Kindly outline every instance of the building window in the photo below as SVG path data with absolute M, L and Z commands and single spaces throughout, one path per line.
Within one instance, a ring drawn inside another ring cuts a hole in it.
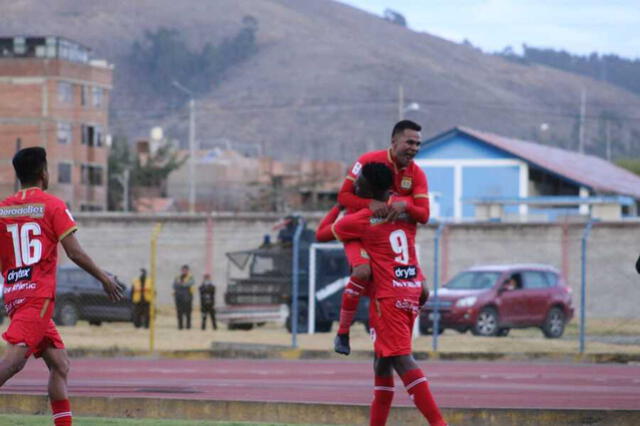
M 71 164 L 67 163 L 59 163 L 58 166 L 58 183 L 65 184 L 71 183 L 72 173 L 72 168 Z
M 80 210 L 83 211 L 87 212 L 96 211 L 103 211 L 104 209 L 102 205 L 86 204 L 84 203 L 80 205 Z
M 83 106 L 87 106 L 88 104 L 89 91 L 89 87 L 85 85 L 82 85 L 81 88 L 81 105 Z
M 97 186 L 103 186 L 103 167 L 99 166 L 82 164 L 81 169 L 81 183 L 86 185 Z
M 102 107 L 103 103 L 103 89 L 100 87 L 92 87 L 92 92 L 93 106 L 97 108 L 98 108 Z
M 58 143 L 63 144 L 70 144 L 72 141 L 72 124 L 63 122 L 57 122 L 57 135 Z
M 64 103 L 73 103 L 73 88 L 72 84 L 68 82 L 60 81 L 58 84 L 58 98 L 59 102 Z
M 82 125 L 82 145 L 101 147 L 103 143 L 103 131 L 101 126 Z

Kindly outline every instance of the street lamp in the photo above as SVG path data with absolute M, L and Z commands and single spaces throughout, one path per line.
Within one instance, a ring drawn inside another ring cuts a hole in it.
M 188 199 L 189 205 L 189 212 L 194 214 L 195 210 L 196 193 L 195 174 L 196 149 L 195 134 L 195 102 L 193 92 L 189 90 L 174 79 L 171 84 L 188 95 L 190 100 L 189 101 L 189 178 L 189 195 Z
M 399 84 L 398 93 L 398 121 L 403 120 L 406 113 L 412 111 L 416 111 L 420 110 L 420 106 L 417 102 L 412 102 L 407 105 L 404 104 L 404 93 L 403 86 Z

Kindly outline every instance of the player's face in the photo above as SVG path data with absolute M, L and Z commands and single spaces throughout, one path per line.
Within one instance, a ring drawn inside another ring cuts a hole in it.
M 421 143 L 421 133 L 417 131 L 409 129 L 405 129 L 402 133 L 396 135 L 392 140 L 392 152 L 396 162 L 401 167 L 405 167 L 412 161 L 419 150 Z

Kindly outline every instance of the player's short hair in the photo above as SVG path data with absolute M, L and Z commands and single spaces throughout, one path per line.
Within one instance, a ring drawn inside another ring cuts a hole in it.
M 391 188 L 393 181 L 393 174 L 390 168 L 383 163 L 372 162 L 365 164 L 362 168 L 361 173 L 367 181 L 371 187 L 377 191 L 385 191 Z
M 418 131 L 418 132 L 422 130 L 422 127 L 418 124 L 410 120 L 402 120 L 398 122 L 397 122 L 394 127 L 392 131 L 392 138 L 399 134 L 403 132 L 407 129 L 411 130 Z
M 22 185 L 36 183 L 45 169 L 47 164 L 46 152 L 44 148 L 40 147 L 28 147 L 20 150 L 15 154 L 12 161 L 16 174 Z

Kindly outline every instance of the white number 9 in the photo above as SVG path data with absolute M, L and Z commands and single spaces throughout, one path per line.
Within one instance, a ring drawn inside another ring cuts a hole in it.
M 405 265 L 409 263 L 409 252 L 408 241 L 405 232 L 402 230 L 395 230 L 390 235 L 390 242 L 392 249 L 397 256 L 393 259 L 397 262 Z

